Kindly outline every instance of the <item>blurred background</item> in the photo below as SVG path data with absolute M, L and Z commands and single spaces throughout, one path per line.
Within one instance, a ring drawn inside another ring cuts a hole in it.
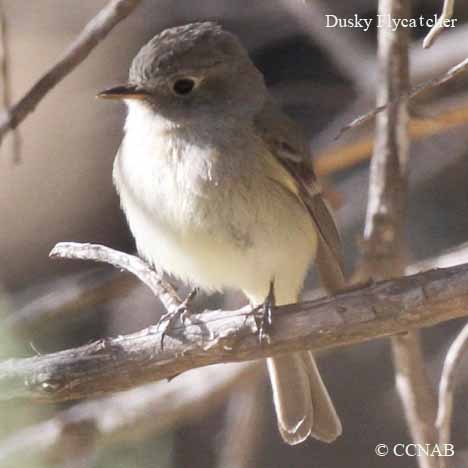
M 0 358 L 30 356 L 80 345 L 102 337 L 133 332 L 157 321 L 162 307 L 142 285 L 123 273 L 86 263 L 49 260 L 48 253 L 58 241 L 97 242 L 132 253 L 134 246 L 112 185 L 111 168 L 121 137 L 125 111 L 123 105 L 95 101 L 96 92 L 126 79 L 130 61 L 143 44 L 162 29 L 194 20 L 215 19 L 239 36 L 264 74 L 274 96 L 307 132 L 317 168 L 336 210 L 350 273 L 357 261 L 367 198 L 368 159 L 372 146 L 372 127 L 367 125 L 334 140 L 341 127 L 374 105 L 376 32 L 375 23 L 368 32 L 355 28 L 326 28 L 325 16 L 376 18 L 377 0 L 327 0 L 304 2 L 300 0 L 144 0 L 131 16 L 117 26 L 80 67 L 56 87 L 20 127 L 21 163 L 14 163 L 12 136 L 5 139 L 0 149 L 0 314 Z M 276 427 L 269 386 L 261 371 L 231 365 L 194 371 L 170 381 L 125 395 L 122 400 L 93 402 L 94 419 L 71 424 L 66 438 L 44 450 L 39 439 L 30 440 L 26 428 L 36 428 L 38 435 L 54 430 L 51 425 L 85 410 L 72 404 L 38 405 L 31 402 L 0 403 L 0 467 L 80 466 L 102 468 L 201 467 L 321 467 L 416 467 L 417 460 L 406 457 L 377 457 L 373 450 L 378 443 L 410 443 L 395 384 L 388 340 L 382 340 L 332 351 L 319 357 L 322 373 L 342 419 L 345 433 L 331 446 L 311 440 L 293 448 L 282 443 Z M 466 75 L 426 94 L 410 107 L 413 115 L 408 230 L 411 262 L 428 257 L 468 240 L 468 169 L 467 146 L 468 99 Z M 86 23 L 107 3 L 103 0 L 2 0 L 8 33 L 13 102 L 17 101 L 66 48 Z M 413 85 L 435 77 L 468 56 L 468 1 L 458 0 L 455 11 L 456 27 L 444 32 L 432 48 L 423 51 L 421 44 L 428 28 L 411 28 L 411 77 Z M 441 364 L 448 346 L 464 321 L 454 321 L 422 332 L 429 373 L 434 385 L 438 383 Z M 468 404 L 463 398 L 468 372 L 461 377 L 454 421 L 455 466 L 466 466 Z M 198 295 L 197 307 L 237 306 L 244 300 L 234 293 L 209 297 Z M 413 0 L 413 17 L 431 17 L 443 7 L 440 0 Z M 312 271 L 305 291 L 315 289 L 316 278 Z

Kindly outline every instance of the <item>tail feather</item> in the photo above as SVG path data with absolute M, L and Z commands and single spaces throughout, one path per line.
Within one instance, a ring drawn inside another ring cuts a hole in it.
M 299 353 L 290 355 L 267 359 L 267 365 L 270 377 L 279 430 L 283 440 L 289 444 L 294 445 L 302 442 L 310 435 L 313 421 L 313 410 L 312 399 L 309 384 L 309 377 Z
M 301 352 L 267 359 L 267 365 L 273 392 L 273 398 L 277 416 L 279 430 L 282 437 L 285 442 L 292 445 L 299 444 L 311 436 L 319 440 L 330 443 L 343 433 L 341 423 L 327 390 L 321 377 L 312 353 L 308 352 Z M 328 293 L 336 293 L 345 287 L 345 281 L 340 262 L 337 262 L 336 254 L 323 239 L 318 245 L 316 256 L 316 264 L 321 280 L 322 285 Z M 280 304 L 294 302 L 294 297 L 281 297 Z M 262 297 L 257 295 L 248 295 L 252 303 L 259 303 L 255 300 Z
M 342 425 L 328 392 L 322 379 L 315 360 L 311 352 L 304 352 L 300 354 L 305 364 L 305 368 L 309 376 L 310 388 L 312 395 L 312 399 L 314 410 L 314 417 L 311 435 L 316 438 L 324 442 L 331 443 L 342 433 Z
M 273 391 L 273 398 L 278 420 L 278 425 L 281 436 L 286 443 L 294 445 L 302 442 L 310 436 L 314 437 L 325 442 L 333 442 L 341 433 L 341 424 L 327 391 L 321 378 L 313 357 L 311 353 L 304 352 L 266 359 Z

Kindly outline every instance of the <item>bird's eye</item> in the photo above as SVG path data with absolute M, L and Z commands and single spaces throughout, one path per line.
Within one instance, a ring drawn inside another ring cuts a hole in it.
M 172 88 L 174 93 L 178 95 L 184 96 L 190 94 L 194 88 L 196 84 L 194 80 L 191 78 L 181 78 L 176 80 L 173 84 Z

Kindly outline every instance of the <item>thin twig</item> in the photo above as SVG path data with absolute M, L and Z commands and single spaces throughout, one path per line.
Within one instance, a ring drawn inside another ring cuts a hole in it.
M 341 144 L 325 150 L 318 153 L 314 160 L 315 169 L 318 176 L 325 176 L 354 167 L 358 164 L 369 160 L 373 150 L 374 142 L 373 136 L 369 134 L 347 144 Z M 445 110 L 434 116 L 427 118 L 423 118 L 411 119 L 409 125 L 409 134 L 412 142 L 421 140 L 468 124 L 468 106 L 466 102 L 464 104 Z
M 118 23 L 124 19 L 140 4 L 142 0 L 110 0 L 108 4 L 86 25 L 78 37 L 73 41 L 64 54 L 33 86 L 9 111 L 0 115 L 0 143 L 5 135 L 9 130 L 14 129 L 31 113 L 45 96 L 52 89 L 82 62 L 83 62 L 90 53 L 109 33 Z
M 220 363 L 253 360 L 296 351 L 310 350 L 314 351 L 362 342 L 427 326 L 465 315 L 468 308 L 468 264 L 452 268 L 436 270 L 412 276 L 370 285 L 327 298 L 273 308 L 269 343 L 259 342 L 256 312 L 262 314 L 249 306 L 233 311 L 213 310 L 191 315 L 185 324 L 175 324 L 165 338 L 164 350 L 161 349 L 161 330 L 157 327 L 151 327 L 129 335 L 108 338 L 73 349 L 51 354 L 22 359 L 12 359 L 0 363 L 0 400 L 19 397 L 27 397 L 47 401 L 61 401 L 123 390 L 151 381 L 172 377 L 193 368 Z M 84 258 L 84 251 L 92 257 L 101 251 L 84 246 L 83 256 L 75 254 L 79 246 L 73 244 L 74 258 Z M 121 262 L 122 252 L 115 252 L 118 258 L 110 262 L 119 266 L 132 265 L 133 261 Z
M 443 8 L 442 12 L 435 25 L 431 29 L 429 33 L 426 36 L 423 42 L 423 48 L 429 48 L 434 42 L 444 29 L 449 21 L 453 14 L 454 8 L 454 4 L 455 0 L 444 0 Z
M 1 58 L 0 63 L 0 74 L 2 78 L 2 106 L 3 110 L 7 115 L 11 115 L 11 99 L 12 91 L 11 68 L 11 64 L 9 40 L 8 27 L 3 1 L 0 1 L 0 54 Z M 13 163 L 19 163 L 21 159 L 21 138 L 18 129 L 12 131 L 12 147 Z
M 460 369 L 463 358 L 468 350 L 468 324 L 466 324 L 451 345 L 448 351 L 444 362 L 439 387 L 439 403 L 436 423 L 439 433 L 438 441 L 441 447 L 449 443 L 451 438 L 451 427 L 454 393 L 457 375 Z
M 421 41 L 415 40 L 410 48 L 410 54 L 411 72 L 412 80 L 416 83 L 425 81 L 438 76 L 443 73 L 454 64 L 458 63 L 468 57 L 468 44 L 466 40 L 466 36 L 468 32 L 468 24 L 461 24 L 454 28 L 450 28 L 442 35 L 437 40 L 438 46 L 431 49 L 430 53 L 421 47 Z
M 141 259 L 135 256 L 132 256 L 101 245 L 91 244 L 69 243 L 58 243 L 48 255 L 52 258 L 62 258 L 88 260 L 92 260 L 110 264 L 119 269 L 125 270 L 133 274 L 151 289 L 155 296 L 159 298 L 168 312 L 175 311 L 181 306 L 182 302 L 172 285 L 163 279 L 163 276 L 152 269 Z
M 390 106 L 395 104 L 401 100 L 410 100 L 414 99 L 430 89 L 440 86 L 453 79 L 462 73 L 468 71 L 468 58 L 450 68 L 446 73 L 438 77 L 427 81 L 416 86 L 409 92 L 402 92 L 398 95 L 393 97 L 392 101 L 386 103 L 378 106 L 374 109 L 358 117 L 343 127 L 339 132 L 335 139 L 339 139 L 343 134 L 349 130 L 360 126 L 368 122 Z
M 409 146 L 407 98 L 409 85 L 408 70 L 408 31 L 404 28 L 381 27 L 378 32 L 379 82 L 377 93 L 377 104 L 381 109 L 376 121 L 376 131 L 374 151 L 371 162 L 369 185 L 369 194 L 364 232 L 363 257 L 360 272 L 361 276 L 376 279 L 390 278 L 404 274 L 406 255 L 406 243 L 404 233 L 407 205 L 407 166 Z M 392 337 L 392 346 L 397 386 L 414 443 L 422 445 L 437 443 L 435 425 L 436 401 L 426 373 L 419 335 L 415 332 Z M 410 11 L 410 0 L 379 0 L 379 15 L 391 18 L 408 18 Z M 422 455 L 417 459 L 421 468 L 434 468 L 439 464 L 435 458 Z

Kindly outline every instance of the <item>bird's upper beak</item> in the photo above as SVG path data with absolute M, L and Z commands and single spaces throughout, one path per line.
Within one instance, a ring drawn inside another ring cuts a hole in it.
M 144 99 L 148 96 L 148 92 L 134 85 L 127 84 L 113 87 L 105 90 L 97 94 L 96 98 L 107 99 L 140 99 L 140 100 Z

